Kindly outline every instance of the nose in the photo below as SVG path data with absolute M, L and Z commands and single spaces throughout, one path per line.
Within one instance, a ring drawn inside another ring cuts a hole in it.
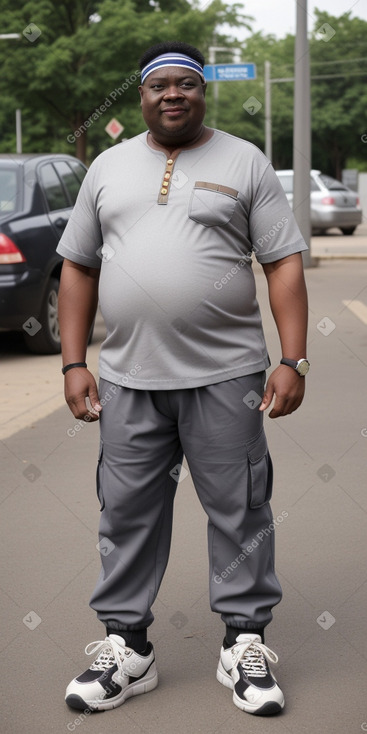
M 176 99 L 183 96 L 182 90 L 175 84 L 170 84 L 167 88 L 164 95 L 165 98 L 168 99 L 173 100 L 171 99 Z

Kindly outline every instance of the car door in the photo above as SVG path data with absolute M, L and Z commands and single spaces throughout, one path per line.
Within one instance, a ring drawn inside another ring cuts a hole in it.
M 56 170 L 54 162 L 45 162 L 39 168 L 39 178 L 41 187 L 46 201 L 48 217 L 49 221 L 58 241 L 62 234 L 72 211 L 73 203 Z
M 55 162 L 54 165 L 56 171 L 67 193 L 72 206 L 73 207 L 75 203 L 80 187 L 82 181 L 86 173 L 87 169 L 78 161 L 61 160 Z

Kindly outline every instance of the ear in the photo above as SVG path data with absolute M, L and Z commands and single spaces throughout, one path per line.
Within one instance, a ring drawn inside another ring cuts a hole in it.
M 144 89 L 143 85 L 139 85 L 138 87 L 139 95 L 140 93 L 140 97 L 141 103 L 143 99 Z
M 202 83 L 202 88 L 204 98 L 206 95 L 207 85 L 206 81 L 205 83 Z

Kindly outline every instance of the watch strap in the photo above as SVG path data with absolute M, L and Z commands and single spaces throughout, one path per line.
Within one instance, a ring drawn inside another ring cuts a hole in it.
M 280 362 L 280 364 L 284 364 L 291 367 L 296 370 L 297 368 L 298 361 L 297 360 L 293 360 L 286 358 L 282 358 Z
M 80 367 L 85 368 L 87 368 L 87 363 L 85 362 L 75 362 L 77 363 L 72 363 L 68 364 L 61 369 L 63 375 L 64 375 L 71 369 Z

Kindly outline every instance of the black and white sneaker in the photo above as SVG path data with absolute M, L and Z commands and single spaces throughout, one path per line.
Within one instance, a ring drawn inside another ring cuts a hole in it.
M 233 701 L 235 705 L 246 712 L 256 715 L 271 715 L 280 712 L 284 706 L 284 696 L 269 668 L 267 660 L 277 664 L 278 660 L 277 655 L 261 642 L 261 638 L 258 634 L 242 633 L 237 636 L 235 645 L 226 649 L 222 647 L 216 676 L 218 681 L 227 687 L 233 689 Z
M 103 640 L 90 643 L 85 649 L 87 655 L 98 655 L 91 666 L 82 674 L 73 680 L 67 688 L 65 698 L 66 702 L 70 707 L 81 710 L 102 711 L 114 708 L 122 704 L 130 697 L 151 691 L 158 685 L 158 678 L 153 647 L 149 642 L 144 656 L 125 646 L 125 640 L 119 635 L 111 634 Z

